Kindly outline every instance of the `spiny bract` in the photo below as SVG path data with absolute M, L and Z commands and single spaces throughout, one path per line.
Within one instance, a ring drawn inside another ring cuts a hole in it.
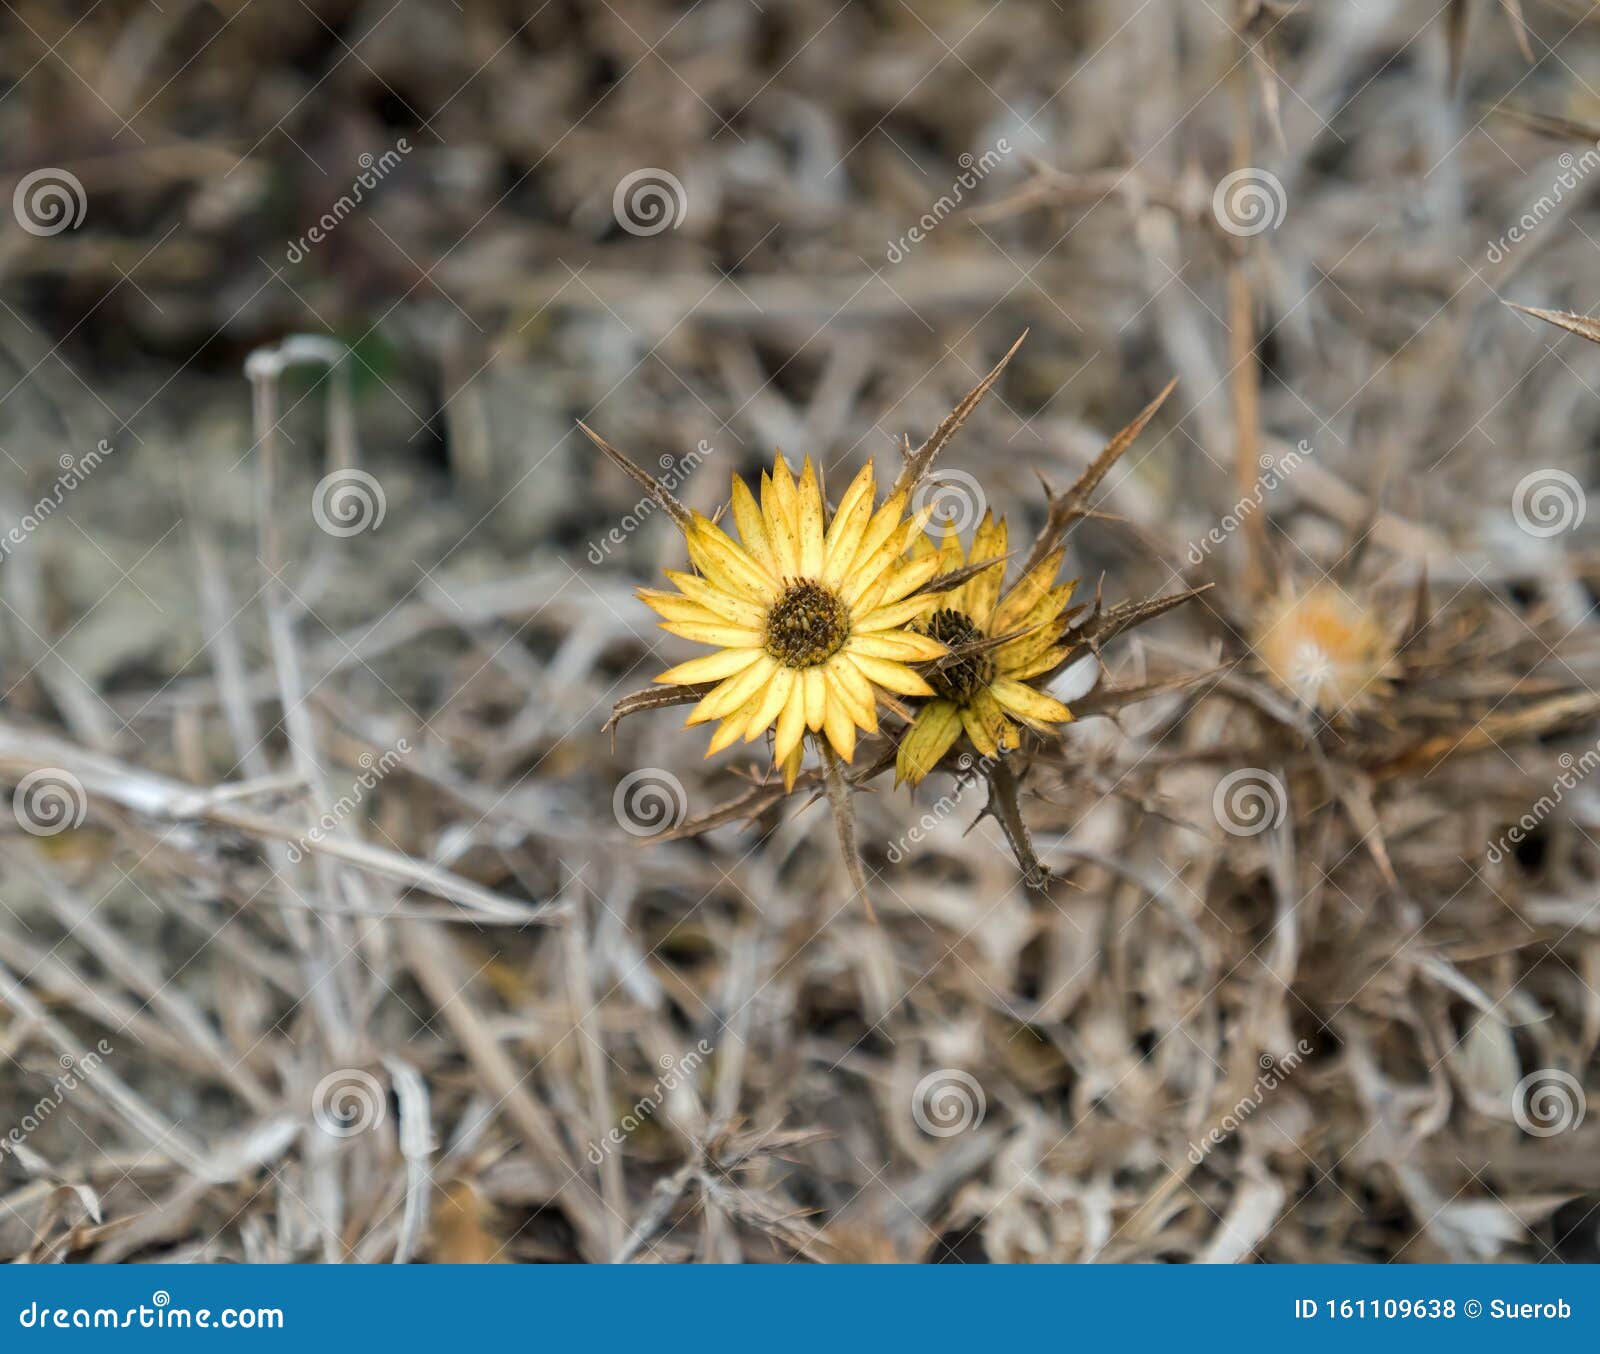
M 742 479 L 732 477 L 731 512 L 739 542 L 698 512 L 683 530 L 696 574 L 666 572 L 679 592 L 641 588 L 638 596 L 663 617 L 662 628 L 685 639 L 716 646 L 718 651 L 680 664 L 654 679 L 667 684 L 718 683 L 690 712 L 688 725 L 722 719 L 706 755 L 761 736 L 776 721 L 774 759 L 792 787 L 805 731 L 821 732 L 845 762 L 853 758 L 857 729 L 876 732 L 879 688 L 903 696 L 932 696 L 930 685 L 909 665 L 939 658 L 946 646 L 906 626 L 940 603 L 939 593 L 918 593 L 939 571 L 940 558 L 932 553 L 907 561 L 905 551 L 923 523 L 904 518 L 907 494 L 899 491 L 874 511 L 875 477 L 870 463 L 854 478 L 829 522 L 815 468 L 808 457 L 797 484 L 781 453 L 761 481 L 760 506 Z

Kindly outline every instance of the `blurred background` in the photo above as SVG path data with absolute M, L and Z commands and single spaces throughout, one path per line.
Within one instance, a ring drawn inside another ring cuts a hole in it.
M 0 515 L 0 767 L 15 808 L 0 829 L 0 1131 L 0 1246 L 8 1256 L 99 1261 L 1305 1261 L 1594 1259 L 1600 1169 L 1584 1097 L 1600 1023 L 1596 818 L 1580 776 L 1504 851 L 1489 847 L 1594 746 L 1592 449 L 1600 432 L 1600 350 L 1504 305 L 1587 309 L 1600 233 L 1600 25 L 1578 0 L 1513 3 L 708 0 L 10 3 L 0 17 Z M 1173 376 L 1180 384 L 1070 536 L 1068 570 L 1112 604 L 1212 582 L 1206 597 L 1117 642 L 1075 679 L 1084 715 L 1023 806 L 1056 884 L 1030 892 L 972 788 L 937 777 L 915 797 L 882 779 L 857 807 L 880 926 L 854 900 L 823 804 L 681 833 L 764 773 L 758 748 L 718 754 L 672 710 L 602 729 L 613 703 L 692 650 L 660 633 L 631 591 L 685 562 L 678 533 L 575 428 L 580 418 L 708 514 L 778 449 L 819 458 L 838 487 L 869 457 L 886 477 L 1026 329 L 1029 338 L 945 457 L 939 497 L 964 529 L 989 505 L 1023 528 Z M 1241 661 L 1253 598 L 1332 577 L 1399 632 L 1424 588 L 1457 649 L 1430 650 L 1427 707 L 1452 753 L 1392 771 L 1412 720 L 1320 729 L 1280 766 L 1274 698 Z M 1273 768 L 1288 811 L 1261 834 L 1221 823 L 1213 788 L 1236 767 Z M 1149 696 L 1094 718 L 1105 685 Z

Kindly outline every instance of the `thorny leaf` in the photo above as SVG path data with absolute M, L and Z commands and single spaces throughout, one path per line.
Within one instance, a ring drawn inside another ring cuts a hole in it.
M 1600 320 L 1576 313 L 1531 307 L 1508 301 L 1504 303 L 1511 308 L 1543 320 L 1593 342 L 1600 343 Z
M 906 456 L 906 462 L 891 491 L 891 495 L 914 490 L 930 469 L 934 461 L 993 386 L 1027 336 L 1029 331 L 1025 330 L 995 366 L 958 404 L 919 448 Z
M 1089 496 L 1130 446 L 1170 395 L 1178 382 L 1175 376 L 1134 419 L 1110 439 L 1104 448 L 1065 493 L 1052 497 L 1046 522 L 1038 534 L 1022 567 L 1024 576 L 1044 560 L 1073 522 L 1087 515 L 1085 504 Z
M 981 561 L 963 566 L 959 568 L 937 576 L 909 595 L 915 596 L 952 590 L 991 568 L 1003 567 L 1010 555 L 991 560 Z
M 689 685 L 665 685 L 646 688 L 629 694 L 616 702 L 609 717 L 602 727 L 602 732 L 610 733 L 614 750 L 616 728 L 626 716 L 645 711 L 696 703 L 714 687 L 714 682 Z
M 688 509 L 660 482 L 580 420 L 576 425 L 608 458 L 639 484 L 668 514 L 681 529 L 692 525 L 692 516 Z
M 1097 597 L 1094 613 L 1072 634 L 1078 648 L 1087 647 L 1098 654 L 1099 647 L 1127 629 L 1144 623 L 1212 589 L 1216 585 L 1209 584 L 1161 597 L 1119 604 L 1102 610 Z M 1076 652 L 1063 661 L 1062 667 L 1074 660 Z

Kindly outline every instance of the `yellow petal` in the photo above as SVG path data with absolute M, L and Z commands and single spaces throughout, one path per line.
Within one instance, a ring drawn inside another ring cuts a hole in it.
M 983 757 L 993 757 L 998 749 L 990 732 L 983 721 L 971 706 L 962 706 L 959 712 L 960 722 L 974 746 Z
M 989 689 L 985 688 L 976 692 L 963 714 L 964 727 L 969 715 L 979 722 L 987 736 L 998 749 L 1011 750 L 1019 745 L 1020 737 L 1016 728 L 1006 717 L 1001 707 Z M 974 739 L 975 746 L 979 740 Z
M 775 577 L 755 561 L 746 551 L 703 515 L 696 513 L 686 540 L 691 559 L 710 582 L 721 590 L 752 599 L 770 600 L 777 595 L 778 587 Z
M 870 461 L 860 471 L 845 492 L 828 528 L 824 549 L 823 581 L 831 585 L 836 584 L 844 577 L 860 544 L 862 531 L 871 516 L 875 487 L 874 467 Z
M 708 746 L 705 756 L 709 758 L 737 741 L 745 726 L 748 712 L 746 708 L 740 708 L 725 719 L 713 736 Z
M 934 694 L 924 679 L 909 668 L 899 663 L 870 656 L 865 654 L 847 653 L 848 660 L 870 681 L 894 693 L 909 696 L 929 696 Z
M 1064 555 L 1064 548 L 1056 548 L 1042 562 L 1016 583 L 1001 602 L 994 616 L 992 633 L 1006 633 L 1021 627 L 1021 622 L 1048 593 Z
M 779 576 L 785 578 L 799 576 L 799 544 L 795 487 L 787 463 L 781 455 L 776 456 L 770 478 L 764 477 L 761 506 L 768 539 L 772 547 Z
M 835 700 L 829 700 L 826 705 L 824 726 L 827 738 L 838 755 L 846 762 L 852 762 L 856 740 L 856 725 L 841 703 Z
M 840 582 L 840 595 L 852 609 L 868 610 L 879 605 L 886 582 L 908 563 L 933 562 L 935 566 L 931 573 L 941 572 L 937 566 L 938 555 L 925 556 L 909 562 L 905 557 L 902 534 L 898 532 L 871 554 L 862 551 L 853 562 L 847 574 Z
M 813 579 L 819 578 L 823 571 L 825 538 L 821 492 L 815 468 L 811 458 L 807 455 L 797 493 L 797 526 L 800 549 L 799 569 L 801 577 Z
M 692 684 L 720 680 L 740 672 L 763 656 L 763 651 L 758 649 L 728 649 L 691 659 L 672 668 L 653 679 L 659 683 Z
M 960 538 L 955 519 L 953 515 L 945 524 L 945 529 L 940 545 L 940 551 L 946 562 L 948 568 L 958 568 L 968 562 Z
M 640 588 L 635 595 L 665 619 L 673 621 L 708 623 L 725 623 L 729 618 L 719 615 L 695 600 L 677 593 Z
M 760 509 L 746 484 L 738 475 L 732 475 L 731 510 L 742 544 L 752 557 L 770 573 L 777 575 L 779 571 L 771 543 L 768 539 Z
M 746 741 L 752 741 L 761 736 L 784 709 L 795 680 L 795 670 L 775 664 L 775 669 L 762 695 L 761 701 L 749 719 L 744 736 Z
M 802 670 L 801 674 L 804 684 L 804 702 L 806 726 L 813 731 L 821 730 L 825 721 L 827 702 L 827 686 L 822 666 L 812 666 Z
M 878 708 L 872 690 L 872 684 L 835 654 L 822 669 L 827 678 L 827 698 L 830 703 L 843 707 L 853 723 L 874 734 L 878 727 Z M 847 681 L 839 674 L 849 668 L 860 688 Z
M 790 753 L 781 763 L 786 791 L 792 790 L 800 768 L 802 756 L 802 746 L 798 741 Z
M 1001 706 L 1027 723 L 1035 725 L 1043 725 L 1067 722 L 1073 719 L 1070 710 L 1062 703 L 1011 678 L 997 677 L 988 689 Z
M 1005 570 L 1002 565 L 980 572 L 961 587 L 962 597 L 956 605 L 970 616 L 980 629 L 987 632 L 999 598 Z M 968 563 L 1002 559 L 1007 549 L 1007 529 L 1004 520 L 995 521 L 987 509 L 975 533 L 972 549 L 968 556 Z
M 777 664 L 764 653 L 760 660 L 722 682 L 702 699 L 691 712 L 685 724 L 691 726 L 713 719 L 724 718 L 751 702 L 761 690 L 763 683 L 776 676 Z
M 829 684 L 831 698 L 841 701 L 849 711 L 854 722 L 861 728 L 869 732 L 876 732 L 878 726 L 876 711 L 876 694 L 871 684 L 852 663 L 841 654 L 836 654 L 824 667 Z
M 710 623 L 698 622 L 668 621 L 660 622 L 660 628 L 666 632 L 694 642 L 709 644 L 727 648 L 760 648 L 765 641 L 764 631 L 742 628 L 714 620 Z
M 840 594 L 849 605 L 864 612 L 878 605 L 888 581 L 909 563 L 921 563 L 926 554 L 905 558 L 913 543 L 922 536 L 920 518 L 900 521 L 874 548 L 869 548 L 865 538 L 862 548 L 851 563 L 847 576 L 841 580 Z M 943 556 L 936 552 L 934 557 L 942 560 Z M 944 572 L 942 565 L 935 572 Z
M 958 707 L 949 700 L 932 700 L 922 707 L 902 741 L 897 753 L 895 779 L 917 785 L 929 773 L 949 749 L 961 731 Z
M 804 683 L 796 675 L 785 704 L 778 717 L 774 748 L 774 763 L 783 764 L 798 749 L 805 730 L 805 715 L 806 709 Z
M 1035 658 L 1016 668 L 1002 666 L 1003 674 L 1020 681 L 1024 681 L 1050 671 L 1071 655 L 1075 646 L 1069 643 L 1049 648 Z
M 945 600 L 944 595 L 936 593 L 920 593 L 915 596 L 873 610 L 869 613 L 852 621 L 852 633 L 863 634 L 898 628 L 936 608 Z
M 946 645 L 931 637 L 904 630 L 866 634 L 853 633 L 846 643 L 844 651 L 853 655 L 860 654 L 902 662 L 931 661 L 947 654 Z
M 1062 615 L 1066 610 L 1077 583 L 1075 579 L 1050 587 L 1032 606 L 1021 612 L 1012 628 L 1019 629 L 1027 628 Z M 1019 610 L 1013 606 L 1012 611 Z
M 1060 617 L 1042 624 L 1030 632 L 996 649 L 994 654 L 997 670 L 1007 675 L 1018 676 L 1024 667 L 1030 667 L 1038 656 L 1053 649 L 1069 627 L 1067 619 Z
M 665 575 L 689 598 L 702 607 L 736 624 L 751 628 L 759 628 L 765 624 L 766 609 L 755 602 L 716 588 L 704 578 L 694 574 L 668 570 Z
M 887 579 L 884 590 L 877 599 L 877 606 L 881 607 L 899 601 L 925 584 L 940 572 L 938 557 L 928 557 L 921 560 L 912 561 L 901 566 Z
M 885 502 L 871 518 L 862 532 L 861 541 L 849 567 L 849 577 L 844 590 L 845 601 L 850 602 L 871 582 L 877 571 L 875 557 L 881 548 L 901 528 L 906 498 L 905 492 L 901 491 Z M 860 586 L 851 591 L 850 581 L 857 581 L 861 570 L 870 570 L 872 576 L 860 581 Z M 904 544 L 910 544 L 907 536 Z

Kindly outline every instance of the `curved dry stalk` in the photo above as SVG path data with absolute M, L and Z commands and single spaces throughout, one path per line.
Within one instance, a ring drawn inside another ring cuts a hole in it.
M 610 715 L 600 730 L 611 735 L 613 750 L 615 746 L 615 730 L 623 719 L 635 713 L 697 702 L 713 688 L 713 682 L 689 685 L 666 685 L 647 688 L 625 695 L 614 704 Z
M 876 925 L 877 919 L 871 900 L 856 840 L 854 812 L 850 802 L 850 788 L 846 781 L 842 760 L 824 737 L 816 740 L 823 762 L 823 782 L 826 789 L 842 854 L 852 883 L 863 902 L 868 918 Z

